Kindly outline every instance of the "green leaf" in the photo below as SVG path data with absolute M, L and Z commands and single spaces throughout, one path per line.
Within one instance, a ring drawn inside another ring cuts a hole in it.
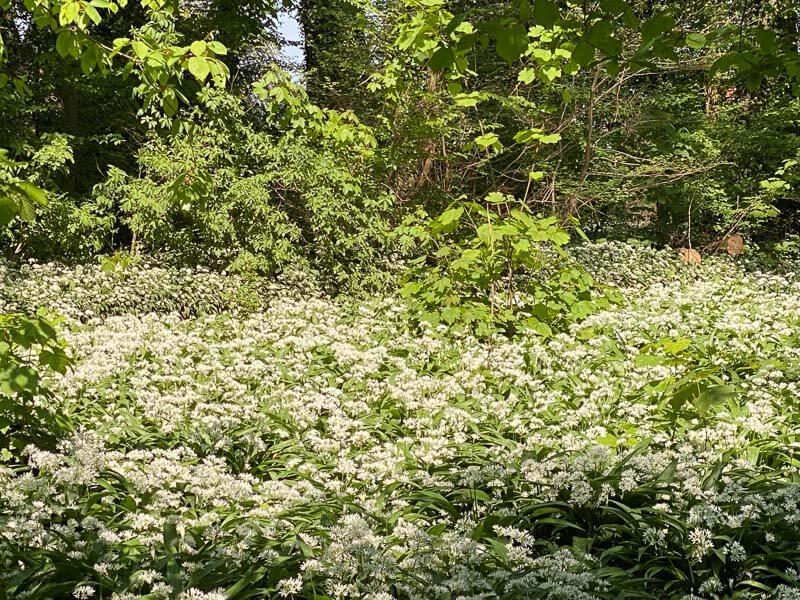
M 474 140 L 480 149 L 485 150 L 499 143 L 499 138 L 496 133 L 491 132 L 486 134 L 479 136 Z
M 150 52 L 150 48 L 143 42 L 139 40 L 133 40 L 131 44 L 133 49 L 134 53 L 138 58 L 143 59 L 148 56 Z
M 458 94 L 454 99 L 456 105 L 463 107 L 475 107 L 483 99 L 482 95 L 478 92 L 472 92 L 468 94 Z
M 557 133 L 550 134 L 544 135 L 539 138 L 539 142 L 545 144 L 553 144 L 559 142 L 561 139 L 561 135 Z
M 207 43 L 207 48 L 212 52 L 217 55 L 227 55 L 228 50 L 225 45 L 217 41 L 211 41 Z
M 716 485 L 729 459 L 728 453 L 724 453 L 721 460 L 715 465 L 711 472 L 702 483 L 702 490 L 707 491 L 713 489 Z
M 672 31 L 675 26 L 675 21 L 673 17 L 664 13 L 659 13 L 646 21 L 642 24 L 641 29 L 642 41 L 645 43 L 665 33 Z
M 44 207 L 47 203 L 47 197 L 45 192 L 30 182 L 23 181 L 16 184 L 31 201 Z
M 454 50 L 449 47 L 439 47 L 433 54 L 428 62 L 428 66 L 435 71 L 443 71 L 447 69 L 455 62 L 456 58 Z
M 487 538 L 485 541 L 490 545 L 496 558 L 503 564 L 508 564 L 509 559 L 507 546 L 502 542 L 496 539 L 491 538 Z
M 96 58 L 95 51 L 93 47 L 86 49 L 81 55 L 81 59 L 80 64 L 83 72 L 88 75 L 95 67 L 97 63 Z
M 587 33 L 587 41 L 610 57 L 618 57 L 622 51 L 622 46 L 621 41 L 613 37 L 614 26 L 607 20 L 601 20 L 590 27 Z
M 65 3 L 61 6 L 59 14 L 59 24 L 62 26 L 66 26 L 72 24 L 78 16 L 80 9 L 80 3 L 75 1 Z
M 188 61 L 188 69 L 193 76 L 202 84 L 207 78 L 210 72 L 209 66 L 207 60 L 204 58 L 193 56 Z
M 723 55 L 716 60 L 714 62 L 710 68 L 710 73 L 715 74 L 720 72 L 724 72 L 730 69 L 738 69 L 746 66 L 746 63 L 739 53 L 735 52 Z
M 647 354 L 638 354 L 633 361 L 635 366 L 650 367 L 663 365 L 665 362 L 665 358 L 657 355 Z
M 699 49 L 704 47 L 707 43 L 706 36 L 702 34 L 698 33 L 689 33 L 686 37 L 686 45 L 690 48 L 695 49 Z
M 536 0 L 533 9 L 533 15 L 535 23 L 549 29 L 560 19 L 560 13 L 555 3 L 551 0 Z
M 418 282 L 408 282 L 400 288 L 399 292 L 401 297 L 406 298 L 413 297 L 422 290 L 422 285 Z
M 524 327 L 542 337 L 552 337 L 552 330 L 549 325 L 539 320 L 534 317 L 531 317 L 524 320 L 523 323 Z
M 162 100 L 162 106 L 167 116 L 171 117 L 175 115 L 179 108 L 179 103 L 177 98 L 173 92 L 171 93 L 167 93 Z
M 600 6 L 605 12 L 615 16 L 621 15 L 627 12 L 631 11 L 631 7 L 623 0 L 600 0 Z
M 464 208 L 459 206 L 454 208 L 449 209 L 444 212 L 436 219 L 440 225 L 444 226 L 448 226 L 459 221 L 464 212 Z
M 595 48 L 585 40 L 581 38 L 578 42 L 572 52 L 572 59 L 578 64 L 585 67 L 594 60 Z
M 616 60 L 610 60 L 605 63 L 604 67 L 609 76 L 614 77 L 620 72 L 620 63 Z
M 180 539 L 177 530 L 176 524 L 173 522 L 165 522 L 163 530 L 163 540 L 165 548 L 170 554 L 175 554 L 178 550 L 178 544 Z
M 659 344 L 663 349 L 665 353 L 675 356 L 683 352 L 691 346 L 691 339 L 684 337 L 679 338 L 665 340 Z
M 485 201 L 489 203 L 496 204 L 501 204 L 507 202 L 506 196 L 500 192 L 495 191 L 490 193 L 485 197 Z
M 18 210 L 16 202 L 11 198 L 7 196 L 0 196 L 0 227 L 4 227 L 12 221 L 17 214 Z
M 56 42 L 56 48 L 57 52 L 62 58 L 68 55 L 73 43 L 74 37 L 72 31 L 67 28 L 59 33 Z
M 529 84 L 533 82 L 536 77 L 536 73 L 534 69 L 530 68 L 524 68 L 518 75 L 518 80 L 522 83 Z
M 497 54 L 510 64 L 516 61 L 528 47 L 528 38 L 525 29 L 520 25 L 515 25 L 500 30 L 496 43 Z
M 761 72 L 754 70 L 748 74 L 745 80 L 745 86 L 748 91 L 753 92 L 759 89 L 761 85 L 763 80 L 763 76 Z
M 515 142 L 522 144 L 528 144 L 541 139 L 543 135 L 543 130 L 536 128 L 538 129 L 532 129 L 520 131 L 516 133 L 514 138 Z
M 84 7 L 86 14 L 92 21 L 95 25 L 99 25 L 102 21 L 102 17 L 96 9 L 92 4 L 85 4 Z
M 541 71 L 543 77 L 548 83 L 553 81 L 561 76 L 561 71 L 558 67 L 552 66 L 546 66 Z
M 563 246 L 570 242 L 570 236 L 566 231 L 562 229 L 558 229 L 553 233 L 550 241 L 557 246 Z
M 190 46 L 190 50 L 192 54 L 196 57 L 201 57 L 205 55 L 207 50 L 207 46 L 206 42 L 202 41 L 194 41 Z

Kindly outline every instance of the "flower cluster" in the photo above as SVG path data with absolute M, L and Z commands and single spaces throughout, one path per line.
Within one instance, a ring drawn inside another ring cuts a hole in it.
M 666 253 L 610 244 L 581 248 L 575 254 L 602 281 L 624 285 L 625 302 L 552 337 L 482 341 L 442 329 L 410 327 L 403 304 L 393 297 L 366 302 L 332 301 L 307 288 L 263 287 L 258 308 L 245 312 L 209 300 L 215 310 L 177 310 L 153 301 L 148 282 L 182 277 L 167 269 L 137 267 L 139 275 L 121 276 L 55 266 L 32 267 L 25 280 L 6 276 L 6 297 L 19 299 L 31 294 L 68 317 L 63 333 L 77 358 L 73 371 L 46 382 L 71 433 L 55 447 L 28 447 L 24 464 L 0 471 L 0 585 L 11 598 L 224 598 L 451 599 L 540 598 L 796 598 L 800 565 L 800 495 L 796 407 L 800 390 L 800 279 L 716 258 L 695 270 Z M 239 294 L 244 282 L 218 274 L 185 275 L 201 294 Z M 115 277 L 115 290 L 89 297 L 81 292 L 105 277 Z M 117 303 L 112 310 L 97 310 L 100 296 Z

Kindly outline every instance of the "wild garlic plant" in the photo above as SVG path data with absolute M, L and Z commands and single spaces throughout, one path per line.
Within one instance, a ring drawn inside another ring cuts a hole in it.
M 275 286 L 261 291 L 261 305 L 244 311 L 208 299 L 240 297 L 241 279 L 207 273 L 208 296 L 180 296 L 181 307 L 150 303 L 147 275 L 160 284 L 184 282 L 182 272 L 139 265 L 125 277 L 96 268 L 28 267 L 40 277 L 5 278 L 4 297 L 21 298 L 22 287 L 68 314 L 63 333 L 77 359 L 73 371 L 46 381 L 69 428 L 54 449 L 29 445 L 22 461 L 0 471 L 0 587 L 7 598 L 78 598 L 218 600 L 247 598 L 344 599 L 656 598 L 660 599 L 797 598 L 800 578 L 800 501 L 797 400 L 800 395 L 800 281 L 794 271 L 768 272 L 754 263 L 718 258 L 690 270 L 668 253 L 618 244 L 576 247 L 571 253 L 599 283 L 618 283 L 626 300 L 548 337 L 529 335 L 487 343 L 466 333 L 411 323 L 405 302 L 392 296 L 365 301 L 330 300 L 309 287 Z M 703 386 L 713 376 L 730 390 L 699 412 L 695 395 L 676 403 L 684 378 Z M 77 292 L 55 292 L 71 279 L 121 301 L 100 310 Z

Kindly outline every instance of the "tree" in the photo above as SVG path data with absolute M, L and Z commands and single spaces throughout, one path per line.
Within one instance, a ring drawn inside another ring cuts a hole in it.
M 306 85 L 310 99 L 318 105 L 337 109 L 352 108 L 353 100 L 362 94 L 372 68 L 369 33 L 372 27 L 363 4 L 354 0 L 299 0 L 299 14 L 304 36 Z

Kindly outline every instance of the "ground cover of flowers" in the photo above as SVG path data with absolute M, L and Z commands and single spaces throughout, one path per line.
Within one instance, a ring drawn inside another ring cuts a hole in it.
M 71 372 L 48 382 L 65 429 L 56 447 L 29 447 L 25 466 L 0 471 L 0 598 L 222 599 L 255 598 L 471 599 L 528 598 L 800 598 L 800 415 L 800 278 L 789 268 L 774 272 L 746 260 L 710 259 L 697 269 L 679 264 L 672 253 L 603 243 L 578 249 L 575 254 L 599 280 L 620 285 L 626 302 L 554 337 L 480 343 L 470 338 L 408 327 L 401 304 L 393 298 L 354 302 L 328 299 L 301 282 L 257 287 L 223 275 L 140 266 L 118 275 L 90 267 L 31 266 L 19 271 L 3 267 L 2 310 L 47 306 L 65 316 L 62 330 L 78 361 Z

